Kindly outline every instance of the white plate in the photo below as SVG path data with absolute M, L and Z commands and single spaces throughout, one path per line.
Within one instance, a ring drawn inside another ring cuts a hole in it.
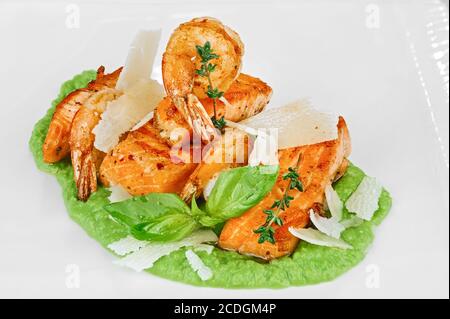
M 0 12 L 2 121 L 0 128 L 2 143 L 1 169 L 0 270 L 0 297 L 226 297 L 266 297 L 283 298 L 334 297 L 448 297 L 449 237 L 448 98 L 448 28 L 448 10 L 438 1 L 322 1 L 287 2 L 265 1 L 253 2 L 233 1 L 225 3 L 172 1 L 165 4 L 117 1 L 113 4 L 77 2 L 74 6 L 48 1 L 8 1 L 0 3 Z M 60 84 L 82 70 L 104 64 L 109 70 L 124 63 L 128 45 L 139 28 L 163 27 L 165 40 L 175 26 L 193 17 L 204 15 L 216 16 L 238 31 L 246 44 L 245 71 L 262 78 L 274 87 L 273 107 L 300 97 L 310 97 L 313 103 L 323 109 L 338 112 L 346 117 L 353 137 L 352 160 L 382 182 L 393 193 L 394 205 L 390 215 L 377 231 L 375 242 L 363 263 L 333 282 L 307 287 L 296 287 L 280 290 L 230 290 L 193 287 L 130 271 L 112 264 L 113 257 L 86 235 L 80 227 L 68 218 L 56 179 L 36 169 L 27 145 L 33 125 L 45 112 L 58 91 Z M 79 288 L 73 287 L 73 274 L 79 269 Z M 70 19 L 79 10 L 79 24 Z

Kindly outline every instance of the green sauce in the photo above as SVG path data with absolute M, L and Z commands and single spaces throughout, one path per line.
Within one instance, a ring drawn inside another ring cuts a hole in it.
M 267 263 L 232 252 L 216 249 L 209 255 L 205 252 L 198 252 L 204 263 L 213 270 L 214 276 L 208 281 L 201 281 L 197 274 L 193 272 L 186 259 L 182 249 L 160 259 L 148 272 L 161 277 L 194 285 L 229 288 L 279 288 L 306 285 L 332 280 L 358 264 L 364 257 L 374 238 L 373 227 L 379 225 L 390 210 L 392 200 L 388 192 L 384 189 L 379 201 L 379 208 L 372 220 L 357 227 L 348 229 L 343 233 L 342 238 L 353 246 L 353 250 L 343 250 L 312 245 L 305 242 L 301 242 L 292 256 L 286 257 Z M 71 92 L 79 88 L 86 86 L 89 81 L 95 78 L 95 71 L 85 71 L 62 85 L 58 98 L 52 102 L 52 106 L 47 113 L 35 126 L 29 144 L 37 166 L 41 170 L 55 176 L 62 187 L 62 192 L 67 209 L 71 218 L 76 222 L 93 238 L 106 248 L 108 244 L 120 239 L 127 235 L 125 228 L 112 220 L 103 208 L 108 202 L 109 191 L 102 187 L 84 203 L 76 199 L 76 189 L 73 179 L 72 168 L 69 161 L 65 160 L 55 164 L 45 164 L 42 159 L 42 147 L 54 109 L 58 102 Z M 351 165 L 345 176 L 338 181 L 334 186 L 342 200 L 346 200 L 358 186 L 365 174 L 355 166 Z

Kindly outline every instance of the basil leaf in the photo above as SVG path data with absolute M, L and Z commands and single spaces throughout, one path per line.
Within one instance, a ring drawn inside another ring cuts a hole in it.
M 246 211 L 260 202 L 272 189 L 278 177 L 279 166 L 259 166 L 253 167 L 247 166 L 233 169 L 221 173 L 206 203 L 205 209 L 208 215 L 199 219 L 200 223 L 205 226 L 213 226 L 228 219 L 239 216 Z
M 180 197 L 175 194 L 157 193 L 151 193 L 144 196 L 134 197 L 124 201 L 110 204 L 104 207 L 105 209 L 114 219 L 128 227 L 131 234 L 136 238 L 142 240 L 167 241 L 172 241 L 182 239 L 194 231 L 199 225 L 191 215 L 190 209 Z
M 193 216 L 198 220 L 201 225 L 207 227 L 211 227 L 215 226 L 215 225 L 223 222 L 223 219 L 209 216 L 207 212 L 198 207 L 195 197 L 195 196 L 192 198 L 191 205 L 191 211 Z
M 190 215 L 182 214 L 168 214 L 140 224 L 137 224 L 131 227 L 131 233 L 135 238 L 140 240 L 161 241 L 167 242 L 168 241 L 177 241 L 186 237 L 196 230 L 200 226 Z

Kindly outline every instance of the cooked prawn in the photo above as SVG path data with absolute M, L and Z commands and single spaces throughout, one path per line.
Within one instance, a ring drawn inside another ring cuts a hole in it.
M 189 127 L 169 97 L 165 97 L 159 104 L 155 110 L 154 119 L 147 124 L 146 128 L 132 133 L 109 154 L 105 158 L 100 170 L 100 177 L 102 182 L 108 184 L 118 184 L 124 187 L 132 194 L 144 194 L 154 191 L 169 191 L 178 193 L 181 191 L 187 202 L 192 199 L 192 195 L 199 195 L 212 176 L 225 169 L 245 164 L 248 156 L 248 145 L 249 139 L 239 132 L 233 135 L 229 129 L 214 145 L 220 145 L 203 151 L 206 155 L 204 161 L 200 164 L 173 165 L 168 163 L 166 157 L 158 154 L 162 152 L 151 151 L 158 145 L 155 149 L 164 150 L 168 155 L 168 146 L 162 146 L 166 143 L 173 145 L 177 143 L 184 143 L 183 139 L 190 137 Z M 241 75 L 224 95 L 229 101 L 225 104 L 219 101 L 219 114 L 230 120 L 238 120 L 262 111 L 271 98 L 272 90 L 267 84 L 256 78 L 246 75 Z M 182 139 L 170 139 L 173 132 L 180 128 L 188 135 L 174 137 Z M 207 111 L 213 113 L 210 99 L 204 99 Z M 159 139 L 155 138 L 154 134 L 159 135 Z M 153 147 L 147 146 L 143 147 L 146 143 Z
M 196 74 L 196 70 L 201 68 L 201 61 L 197 55 L 196 45 L 202 46 L 209 41 L 213 50 L 219 57 L 213 61 L 216 65 L 215 71 L 211 75 L 211 83 L 221 91 L 226 92 L 240 73 L 242 56 L 244 52 L 244 47 L 237 33 L 228 28 L 216 19 L 206 17 L 204 18 L 197 18 L 182 24 L 172 33 L 163 56 L 162 65 L 163 82 L 167 93 L 192 129 L 206 141 L 210 141 L 216 132 L 209 116 L 199 99 L 207 97 L 205 93 L 210 85 L 207 79 Z
M 103 153 L 93 148 L 95 137 L 91 130 L 98 124 L 102 114 L 106 107 L 107 103 L 116 99 L 122 92 L 112 88 L 103 88 L 93 94 L 83 103 L 73 119 L 69 140 L 74 177 L 78 191 L 78 198 L 84 201 L 88 199 L 89 195 L 97 190 L 97 168 L 103 156 Z M 121 70 L 120 68 L 110 75 L 112 78 L 116 79 Z
M 223 101 L 217 101 L 216 106 L 216 114 L 218 118 L 224 117 L 227 120 L 237 122 L 252 116 L 262 111 L 269 102 L 272 94 L 272 88 L 260 79 L 241 73 L 226 92 L 223 97 Z M 154 117 L 154 126 L 159 129 L 161 137 L 166 138 L 171 145 L 178 142 L 177 136 L 172 137 L 176 139 L 171 139 L 171 134 L 176 130 L 181 128 L 190 133 L 190 128 L 182 115 L 171 101 L 168 97 L 161 101 L 155 110 Z M 209 116 L 212 116 L 214 112 L 212 99 L 206 98 L 200 100 Z
M 238 78 L 224 95 L 225 103 L 221 102 L 217 104 L 220 116 L 224 116 L 227 120 L 239 122 L 262 111 L 269 102 L 272 94 L 272 89 L 267 84 L 256 78 L 241 73 Z M 233 158 L 237 155 L 237 151 L 242 152 L 238 156 L 244 160 L 238 163 L 235 161 L 221 161 L 221 153 L 207 154 L 207 158 L 201 163 L 191 175 L 187 181 L 181 193 L 181 197 L 189 203 L 193 196 L 198 197 L 202 194 L 203 190 L 212 178 L 222 171 L 230 168 L 246 164 L 248 159 L 249 138 L 241 139 L 241 144 L 232 143 L 233 147 L 229 147 L 229 140 L 232 133 L 237 131 L 226 131 L 229 132 L 218 141 L 217 145 L 224 147 L 223 153 L 227 154 L 228 158 Z M 211 100 L 205 100 L 205 109 L 209 112 L 213 112 Z M 241 150 L 245 150 L 244 154 Z
M 118 73 L 116 73 L 105 75 L 103 65 L 97 69 L 97 78 L 89 83 L 86 88 L 79 89 L 74 91 L 65 97 L 56 107 L 49 126 L 45 141 L 42 148 L 43 152 L 43 160 L 47 163 L 54 163 L 59 161 L 69 155 L 70 151 L 69 139 L 72 122 L 81 105 L 84 104 L 89 97 L 96 92 L 105 88 L 110 88 L 114 87 L 117 79 Z

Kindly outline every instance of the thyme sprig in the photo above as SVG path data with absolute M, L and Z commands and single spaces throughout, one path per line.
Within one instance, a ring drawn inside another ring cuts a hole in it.
M 214 88 L 211 78 L 211 73 L 214 72 L 217 65 L 209 62 L 212 60 L 219 58 L 219 55 L 215 54 L 212 49 L 209 40 L 203 46 L 197 45 L 196 46 L 197 53 L 200 57 L 202 63 L 200 69 L 196 69 L 196 74 L 202 77 L 206 77 L 208 81 L 208 85 L 206 93 L 208 97 L 213 100 L 213 106 L 214 114 L 212 118 L 211 117 L 212 122 L 217 129 L 222 130 L 226 126 L 226 122 L 223 115 L 219 120 L 217 117 L 217 113 L 216 108 L 217 104 L 216 100 L 222 97 L 225 94 L 217 88 Z
M 285 210 L 290 207 L 290 202 L 295 198 L 289 195 L 289 191 L 294 190 L 294 189 L 303 192 L 303 185 L 300 179 L 299 174 L 297 170 L 300 160 L 300 156 L 297 163 L 296 167 L 289 167 L 287 172 L 282 176 L 283 180 L 289 180 L 288 185 L 284 193 L 282 198 L 279 200 L 275 200 L 271 208 L 263 211 L 267 216 L 266 219 L 265 224 L 261 226 L 257 229 L 253 231 L 261 236 L 260 237 L 257 242 L 261 244 L 267 241 L 275 245 L 275 237 L 274 239 L 275 230 L 272 225 L 275 224 L 279 226 L 283 226 L 283 221 L 280 217 L 281 212 Z

